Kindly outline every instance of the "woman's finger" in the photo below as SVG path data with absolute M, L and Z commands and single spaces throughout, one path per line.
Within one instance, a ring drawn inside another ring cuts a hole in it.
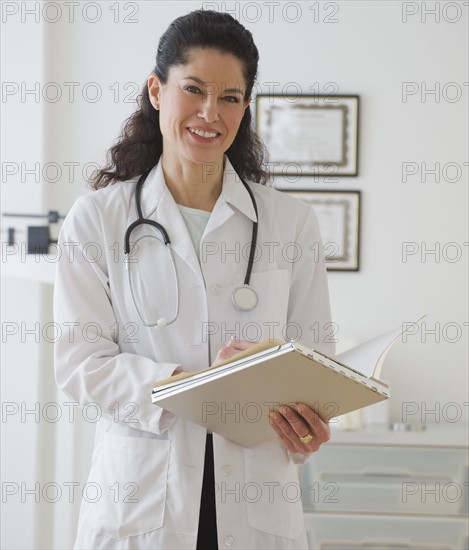
M 299 437 L 306 435 L 310 432 L 309 426 L 288 406 L 282 405 L 278 410 L 271 413 L 273 418 L 275 430 L 280 434 L 283 441 L 286 439 L 289 443 L 286 447 L 293 452 L 298 452 L 304 454 L 317 450 L 318 447 L 314 441 L 314 439 L 307 445 L 303 444 Z
M 297 411 L 305 421 L 309 425 L 311 430 L 314 431 L 315 436 L 320 442 L 320 444 L 327 442 L 330 438 L 331 433 L 330 429 L 329 424 L 323 421 L 317 413 L 307 405 L 303 403 L 297 403 L 296 405 Z
M 308 406 L 303 403 L 296 403 L 296 410 L 286 405 L 282 405 L 273 416 L 274 422 L 273 426 L 278 428 L 283 442 L 285 438 L 290 442 L 286 447 L 291 450 L 291 446 L 295 447 L 295 451 L 304 454 L 317 451 L 321 445 L 330 439 L 330 429 L 327 423 L 322 420 L 317 413 Z
M 254 341 L 238 340 L 232 339 L 224 346 L 219 350 L 215 359 L 212 365 L 215 365 L 222 361 L 229 359 L 236 354 L 247 349 L 258 343 Z
M 277 424 L 277 422 L 275 418 L 274 413 L 269 414 L 269 421 L 274 430 L 276 431 L 283 444 L 286 448 L 292 452 L 298 452 L 298 451 L 292 441 L 286 436 L 284 434 L 282 430 Z
M 242 340 L 238 340 L 233 338 L 227 343 L 225 347 L 237 349 L 237 350 L 242 351 L 248 349 L 254 345 L 258 343 L 259 342 L 254 341 Z

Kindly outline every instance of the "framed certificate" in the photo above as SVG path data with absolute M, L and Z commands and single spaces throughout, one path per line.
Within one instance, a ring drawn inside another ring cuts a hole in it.
M 322 95 L 289 96 L 283 95 L 261 95 L 256 96 L 256 130 L 266 146 L 268 152 L 270 172 L 274 175 L 323 175 L 358 176 L 358 126 L 359 96 L 355 95 L 328 96 Z
M 360 217 L 360 191 L 301 191 L 293 190 L 291 191 L 283 191 L 312 205 L 317 215 L 321 233 L 326 266 L 328 271 L 359 271 L 359 239 Z

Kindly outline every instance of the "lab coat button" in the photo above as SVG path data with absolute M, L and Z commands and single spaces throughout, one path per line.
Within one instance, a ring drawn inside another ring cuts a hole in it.
M 223 288 L 220 284 L 216 283 L 211 286 L 211 290 L 212 294 L 218 296 L 222 294 Z
M 223 474 L 227 476 L 232 474 L 232 469 L 231 465 L 227 464 L 226 463 L 223 467 Z
M 234 537 L 232 536 L 227 536 L 225 539 L 225 545 L 227 546 L 231 546 L 234 542 Z

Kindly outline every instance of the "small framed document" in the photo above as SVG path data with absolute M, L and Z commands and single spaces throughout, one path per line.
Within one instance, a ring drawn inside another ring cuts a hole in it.
M 358 128 L 359 96 L 355 95 L 328 96 L 322 95 L 289 96 L 283 95 L 265 95 L 261 94 L 256 96 L 256 131 L 265 144 L 269 155 L 269 171 L 274 175 L 323 175 L 358 176 Z
M 300 191 L 292 190 L 287 193 L 312 205 L 317 215 L 322 238 L 327 271 L 359 271 L 359 239 L 360 217 L 360 191 Z

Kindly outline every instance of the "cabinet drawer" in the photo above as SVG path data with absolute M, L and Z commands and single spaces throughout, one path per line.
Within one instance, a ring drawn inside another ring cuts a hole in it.
M 300 468 L 304 509 L 335 512 L 368 512 L 461 515 L 468 513 L 469 492 L 468 455 L 465 449 L 394 447 L 374 447 L 360 446 L 352 447 L 335 445 L 322 447 L 320 451 L 314 455 L 308 463 Z
M 425 518 L 412 516 L 406 517 L 390 517 L 375 515 L 311 513 L 305 513 L 305 520 L 308 537 L 309 547 L 318 550 L 386 550 L 390 549 L 441 550 L 465 549 L 469 548 L 468 524 L 466 519 L 446 518 Z

